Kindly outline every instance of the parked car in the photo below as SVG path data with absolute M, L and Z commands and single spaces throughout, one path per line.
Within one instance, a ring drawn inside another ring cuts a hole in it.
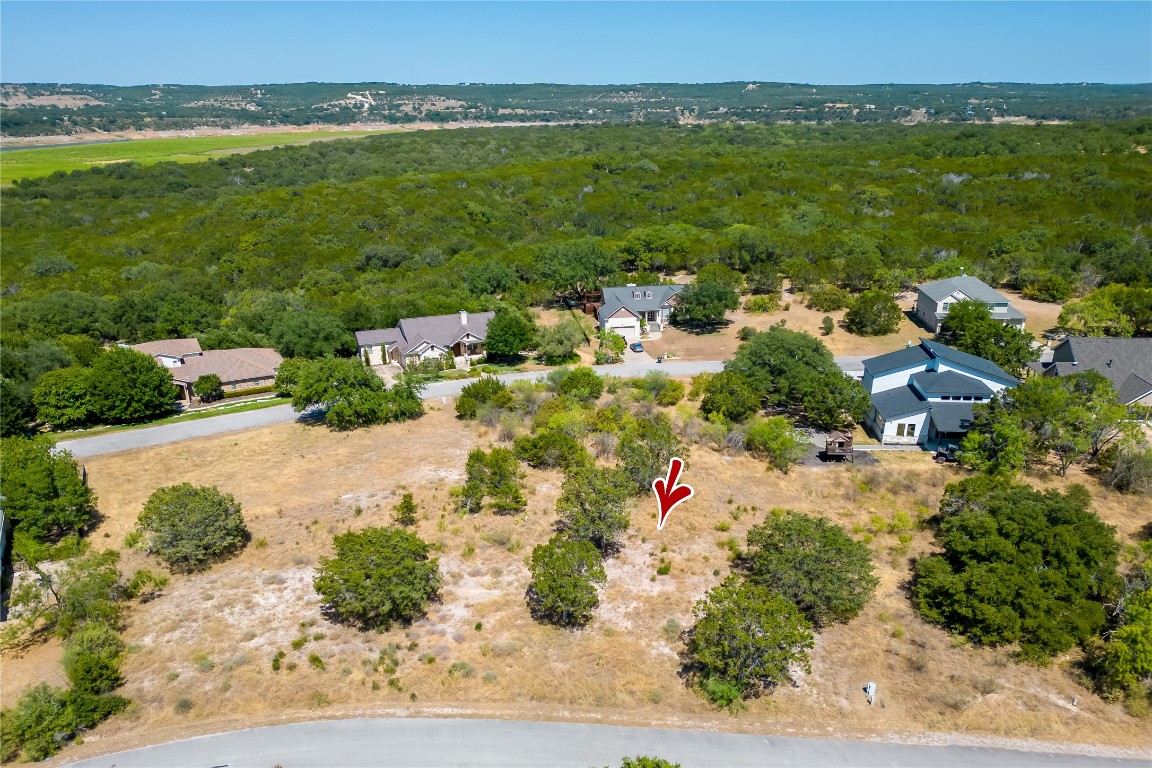
M 635 342 L 631 344 L 630 343 L 629 348 L 634 352 L 643 352 L 644 350 L 643 344 L 639 342 Z

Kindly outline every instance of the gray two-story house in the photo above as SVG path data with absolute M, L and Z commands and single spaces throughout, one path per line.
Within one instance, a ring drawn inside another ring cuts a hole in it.
M 1011 305 L 1007 298 L 977 278 L 965 275 L 955 277 L 923 284 L 918 287 L 918 294 L 915 309 L 915 315 L 928 330 L 934 333 L 938 331 L 940 324 L 953 304 L 968 300 L 981 302 L 988 306 L 991 316 L 1001 322 L 1024 329 L 1025 316 Z

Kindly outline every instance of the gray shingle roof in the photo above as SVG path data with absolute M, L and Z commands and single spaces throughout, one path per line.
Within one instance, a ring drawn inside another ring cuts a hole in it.
M 927 283 L 921 285 L 917 288 L 938 303 L 958 290 L 972 299 L 988 304 L 1006 303 L 1008 299 L 1004 296 L 977 278 L 966 275 L 962 275 L 954 277 Z
M 389 346 L 400 342 L 403 339 L 398 328 L 383 329 L 360 331 L 355 332 L 356 339 L 359 346 L 369 346 L 382 345 Z
M 930 413 L 933 424 L 938 432 L 947 433 L 957 433 L 966 432 L 970 428 L 973 417 L 973 402 L 933 402 Z
M 864 361 L 865 371 L 875 376 L 892 371 L 916 365 L 932 358 L 922 346 L 913 346 L 870 358 Z
M 488 326 L 495 313 L 489 312 L 467 313 L 467 323 L 461 323 L 460 312 L 455 314 L 401 319 L 397 328 L 359 331 L 355 334 L 359 345 L 364 346 L 382 345 L 387 346 L 397 345 L 402 354 L 406 354 L 424 341 L 442 348 L 450 347 L 469 333 L 481 340 L 485 339 Z
M 1152 383 L 1137 374 L 1133 373 L 1117 388 L 1118 398 L 1121 403 L 1130 404 L 1152 393 Z
M 958 395 L 980 396 L 989 397 L 994 392 L 981 380 L 952 371 L 941 372 L 925 371 L 911 375 L 911 381 L 923 392 L 929 395 Z
M 908 386 L 904 386 L 877 394 L 872 396 L 872 404 L 887 421 L 900 416 L 929 410 L 929 403 L 921 398 Z
M 1055 348 L 1053 354 L 1054 364 L 1045 372 L 1051 375 L 1065 375 L 1086 370 L 1094 370 L 1108 378 L 1121 397 L 1122 402 L 1130 402 L 1147 394 L 1147 390 L 1138 392 L 1146 383 L 1152 382 L 1152 338 L 1121 338 L 1069 337 Z
M 964 366 L 1005 384 L 1015 386 L 1020 381 L 1006 372 L 998 366 L 990 361 L 955 349 L 936 342 L 921 338 L 921 343 L 933 356 L 958 365 Z
M 603 289 L 603 303 L 598 312 L 598 319 L 602 320 L 612 315 L 622 307 L 626 307 L 633 312 L 652 311 L 658 310 L 674 295 L 684 290 L 684 285 L 664 285 L 652 286 L 641 286 L 608 287 Z M 641 298 L 634 298 L 637 291 Z M 651 298 L 647 298 L 648 292 L 652 294 Z

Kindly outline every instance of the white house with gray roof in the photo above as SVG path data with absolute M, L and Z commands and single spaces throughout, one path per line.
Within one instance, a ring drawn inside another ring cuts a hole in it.
M 668 322 L 675 305 L 676 296 L 685 289 L 683 285 L 629 286 L 603 288 L 603 302 L 597 312 L 600 328 L 613 330 L 629 341 L 640 339 L 644 332 L 661 331 Z
M 958 445 L 971 424 L 974 404 L 988 401 L 995 392 L 1017 385 L 1020 381 L 989 361 L 926 339 L 920 339 L 920 344 L 865 360 L 865 371 L 862 383 L 873 400 L 864 420 L 865 429 L 884 444 L 921 445 L 930 449 Z
M 451 357 L 457 365 L 467 365 L 484 354 L 484 345 L 488 326 L 495 312 L 470 313 L 461 311 L 455 314 L 402 319 L 395 328 L 360 331 L 355 333 L 361 358 L 373 365 L 393 363 L 406 367 L 426 361 Z
M 940 324 L 947 314 L 952 304 L 967 300 L 981 302 L 987 306 L 993 318 L 1003 323 L 1023 329 L 1026 317 L 1012 306 L 1007 298 L 977 278 L 965 275 L 955 277 L 923 284 L 918 287 L 918 295 L 915 308 L 915 315 L 928 330 L 934 333 L 938 331 Z

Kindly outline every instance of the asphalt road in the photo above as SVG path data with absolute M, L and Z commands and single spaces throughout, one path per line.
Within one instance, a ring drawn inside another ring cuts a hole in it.
M 772 737 L 754 735 L 546 722 L 399 718 L 340 720 L 277 726 L 224 733 L 145 748 L 69 764 L 94 768 L 192 768 L 225 767 L 342 768 L 402 766 L 406 768 L 470 767 L 481 768 L 586 768 L 604 766 L 618 767 L 625 756 L 645 755 L 661 757 L 685 768 L 763 766 L 930 766 L 934 768 L 1059 768 L 1077 766 L 1150 766 L 1147 761 L 952 746 L 943 747 Z
M 69 450 L 77 459 L 177 442 L 190 439 L 239 431 L 297 420 L 299 416 L 289 406 L 285 405 L 185 422 L 180 422 L 113 433 L 80 439 L 59 441 L 59 447 Z M 597 367 L 597 372 L 625 378 L 640 377 L 650 371 L 663 371 L 673 376 L 686 377 L 705 372 L 715 372 L 723 369 L 724 361 L 704 361 L 700 362 L 627 362 L 618 365 Z M 425 399 L 457 396 L 464 386 L 474 380 L 462 379 L 430 383 L 425 389 L 423 395 Z M 860 375 L 863 369 L 862 357 L 837 357 L 837 362 L 846 373 Z M 504 381 L 543 379 L 547 372 L 519 372 L 498 376 Z

